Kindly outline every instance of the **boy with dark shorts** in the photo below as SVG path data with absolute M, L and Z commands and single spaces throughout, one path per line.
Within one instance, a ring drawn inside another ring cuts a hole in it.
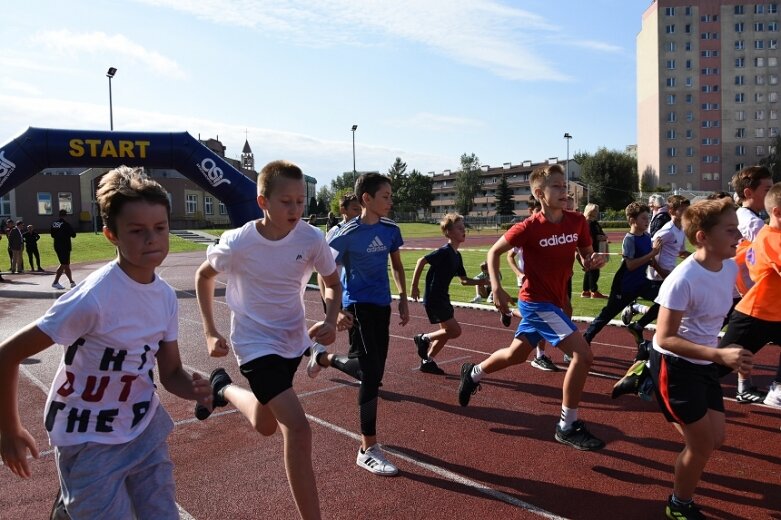
M 693 495 L 706 464 L 712 453 L 722 445 L 725 437 L 725 420 L 722 390 L 718 380 L 719 364 L 738 370 L 751 366 L 752 353 L 735 344 L 717 348 L 718 336 L 725 316 L 731 307 L 732 293 L 737 267 L 732 259 L 740 237 L 734 205 L 728 199 L 698 201 L 686 210 L 682 221 L 686 236 L 697 250 L 672 271 L 663 282 L 656 300 L 660 307 L 650 360 L 650 370 L 658 403 L 663 414 L 684 437 L 685 447 L 675 462 L 673 494 L 669 497 L 665 512 L 668 519 L 700 519 L 705 517 L 693 503 Z
M 487 285 L 490 280 L 475 280 L 467 277 L 458 248 L 465 241 L 466 233 L 463 216 L 453 213 L 447 213 L 440 222 L 441 231 L 448 240 L 447 244 L 418 260 L 413 275 L 411 296 L 416 302 L 420 296 L 418 285 L 422 271 L 426 264 L 430 265 L 426 277 L 423 304 L 430 323 L 439 325 L 439 330 L 431 333 L 415 335 L 413 339 L 421 359 L 420 372 L 441 375 L 445 373 L 436 363 L 434 359 L 445 345 L 447 340 L 454 339 L 461 335 L 461 329 L 454 316 L 453 306 L 450 301 L 449 288 L 452 279 L 457 276 L 462 285 Z
M 567 183 L 563 169 L 558 163 L 534 171 L 529 178 L 534 197 L 542 203 L 542 211 L 515 225 L 493 245 L 488 254 L 488 259 L 495 306 L 504 314 L 509 312 L 509 296 L 502 287 L 499 275 L 500 258 L 513 247 L 522 247 L 526 278 L 519 294 L 519 308 L 522 319 L 510 346 L 496 351 L 480 364 L 465 363 L 462 367 L 458 395 L 460 406 L 467 406 L 471 395 L 479 389 L 479 383 L 483 376 L 525 361 L 538 342 L 544 339 L 572 357 L 564 381 L 561 419 L 555 428 L 555 440 L 580 450 L 596 450 L 604 447 L 604 442 L 592 435 L 578 417 L 578 407 L 593 358 L 590 347 L 569 317 L 571 305 L 567 292 L 567 284 L 571 276 L 576 251 L 580 256 L 585 269 L 601 268 L 605 263 L 605 257 L 593 251 L 587 222 L 582 214 L 564 209 L 567 204 Z
M 764 206 L 769 215 L 769 223 L 758 232 L 746 254 L 746 265 L 754 284 L 736 306 L 730 318 L 727 330 L 720 345 L 739 344 L 755 354 L 767 344 L 781 345 L 781 183 L 777 183 L 768 191 L 764 201 Z M 763 400 L 764 404 L 781 409 L 781 359 L 777 371 L 769 391 Z M 750 372 L 747 368 L 739 372 L 739 379 L 746 381 Z M 722 367 L 721 375 L 725 375 L 731 371 L 728 367 Z
M 376 425 L 377 421 L 378 391 L 382 383 L 388 351 L 392 299 L 387 271 L 389 257 L 394 281 L 398 291 L 400 324 L 404 326 L 409 320 L 405 275 L 399 249 L 403 243 L 400 231 L 395 222 L 387 218 L 392 206 L 390 178 L 376 173 L 367 173 L 359 176 L 355 184 L 355 193 L 362 206 L 361 215 L 344 225 L 329 243 L 336 256 L 336 263 L 342 267 L 342 313 L 352 320 L 340 319 L 340 327 L 349 322 L 349 340 L 350 348 L 347 360 L 320 350 L 312 356 L 315 371 L 324 366 L 331 366 L 361 380 L 358 397 L 361 442 L 356 461 L 358 466 L 374 474 L 385 476 L 397 475 L 398 469 L 385 456 L 377 440 Z
M 222 357 L 229 353 L 229 343 L 218 331 L 214 318 L 214 300 L 215 278 L 221 272 L 227 275 L 226 301 L 231 311 L 231 327 L 230 342 L 242 373 L 249 383 L 251 392 L 234 384 L 223 368 L 213 370 L 210 378 L 214 391 L 214 406 L 234 405 L 263 436 L 273 435 L 280 423 L 284 442 L 284 459 L 289 485 L 300 516 L 306 519 L 320 519 L 320 508 L 311 455 L 311 429 L 301 404 L 292 387 L 293 378 L 302 357 L 312 344 L 310 338 L 327 345 L 334 341 L 341 288 L 333 257 L 321 231 L 301 220 L 307 200 L 303 173 L 299 167 L 287 161 L 274 161 L 263 167 L 257 180 L 258 204 L 263 211 L 263 217 L 223 234 L 218 243 L 207 248 L 207 259 L 196 272 L 196 291 L 210 357 Z M 326 318 L 307 331 L 302 292 L 314 269 L 323 275 L 325 287 Z M 207 418 L 209 411 L 196 407 L 196 416 L 200 419 Z M 312 345 L 310 359 L 314 360 L 318 345 Z
M 71 239 L 76 237 L 76 233 L 71 226 L 65 219 L 67 212 L 64 208 L 59 211 L 59 219 L 51 224 L 50 233 L 53 239 L 54 249 L 60 264 L 57 269 L 52 287 L 62 291 L 65 287 L 59 283 L 60 278 L 64 273 L 69 281 L 71 287 L 75 287 L 75 283 L 73 279 L 70 267 Z

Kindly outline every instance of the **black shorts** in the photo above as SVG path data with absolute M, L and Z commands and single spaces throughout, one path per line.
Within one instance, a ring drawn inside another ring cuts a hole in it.
M 718 380 L 718 365 L 714 364 L 702 365 L 695 364 L 676 356 L 662 354 L 652 348 L 650 360 L 652 377 L 654 381 L 656 397 L 661 410 L 669 422 L 675 422 L 681 424 L 691 424 L 703 418 L 710 409 L 724 413 L 723 392 Z
M 454 307 L 447 301 L 440 301 L 436 300 L 427 302 L 424 307 L 430 323 L 434 324 L 446 322 L 454 317 Z
M 734 309 L 728 323 L 727 329 L 718 347 L 723 348 L 731 344 L 737 344 L 755 354 L 769 343 L 781 345 L 781 322 L 765 321 L 742 313 Z M 723 366 L 720 369 L 720 377 L 732 372 L 731 368 Z
M 292 387 L 293 378 L 302 358 L 301 356 L 290 359 L 274 354 L 270 354 L 250 361 L 240 366 L 240 370 L 247 380 L 253 393 L 259 402 L 264 405 L 281 393 Z
M 70 259 L 71 249 L 63 249 L 55 248 L 55 252 L 58 259 L 58 262 L 62 265 L 70 265 Z

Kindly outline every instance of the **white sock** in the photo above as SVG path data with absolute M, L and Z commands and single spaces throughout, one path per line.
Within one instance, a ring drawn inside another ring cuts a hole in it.
M 480 364 L 476 364 L 473 368 L 470 374 L 472 381 L 476 383 L 480 381 L 482 377 L 483 373 Z
M 559 428 L 563 430 L 569 429 L 576 420 L 577 422 L 577 408 L 572 409 L 562 406 L 561 414 L 561 418 L 558 424 Z
M 640 304 L 635 304 L 634 308 L 636 309 L 637 313 L 644 314 L 648 312 L 650 310 L 648 306 Z
M 749 390 L 751 386 L 752 381 L 750 377 L 746 379 L 743 379 L 739 377 L 738 380 L 737 387 L 737 391 L 738 393 L 742 393 Z
M 536 357 L 539 358 L 545 355 L 545 351 L 539 347 L 537 347 L 536 350 Z
M 423 334 L 422 337 L 423 340 L 426 341 L 430 341 L 430 338 L 428 334 Z

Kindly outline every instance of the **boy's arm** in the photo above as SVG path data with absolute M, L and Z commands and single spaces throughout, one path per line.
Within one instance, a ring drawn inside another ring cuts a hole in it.
M 33 458 L 38 458 L 39 453 L 34 439 L 21 423 L 18 410 L 17 391 L 19 376 L 19 364 L 25 359 L 39 353 L 53 344 L 52 339 L 35 325 L 31 323 L 0 344 L 0 453 L 3 463 L 16 475 L 23 478 L 27 478 L 31 476 L 30 468 L 27 457 L 28 449 Z
M 662 243 L 660 239 L 656 239 L 653 243 L 653 246 L 650 252 L 640 257 L 634 258 L 625 258 L 628 271 L 633 271 L 639 268 L 644 267 L 653 261 L 660 251 Z M 653 264 L 657 264 L 654 261 Z M 654 267 L 655 271 L 656 267 Z
M 394 281 L 399 292 L 399 312 L 401 320 L 400 323 L 403 327 L 409 322 L 409 315 L 406 291 L 406 283 L 405 274 L 401 258 L 400 251 L 396 250 L 390 254 L 391 265 Z
M 503 255 L 513 247 L 502 235 L 490 249 L 487 255 L 488 270 L 491 288 L 493 295 L 494 304 L 500 311 L 505 314 L 509 313 L 509 296 L 503 288 L 501 284 L 500 265 L 500 260 Z
M 578 254 L 580 258 L 580 262 L 586 272 L 587 271 L 602 268 L 606 263 L 607 256 L 594 252 L 593 247 L 589 245 L 586 247 L 578 247 Z
M 335 342 L 337 326 L 337 321 L 341 307 L 341 302 L 342 288 L 339 275 L 339 270 L 337 269 L 330 274 L 325 276 L 318 274 L 318 284 L 322 283 L 322 293 L 326 308 L 325 314 L 325 320 L 317 325 L 314 329 L 310 329 L 310 333 L 314 332 L 312 339 L 323 345 L 328 345 Z
M 422 257 L 417 260 L 415 268 L 411 285 L 411 296 L 413 300 L 418 301 L 420 296 L 419 287 L 419 280 L 424 267 L 428 263 L 425 257 Z
M 724 348 L 714 348 L 697 344 L 685 339 L 677 334 L 685 311 L 673 310 L 661 305 L 657 319 L 656 342 L 663 348 L 679 356 L 695 359 L 699 359 L 721 364 L 736 370 L 750 370 L 752 363 L 752 354 L 738 345 L 733 344 Z
M 179 397 L 190 400 L 197 400 L 201 405 L 211 408 L 212 390 L 208 379 L 203 379 L 198 373 L 188 374 L 182 366 L 177 340 L 166 342 L 162 342 L 156 355 L 160 380 L 165 389 Z
M 208 261 L 204 261 L 198 269 L 195 276 L 195 284 L 197 301 L 201 315 L 209 353 L 213 357 L 221 357 L 227 355 L 229 350 L 227 342 L 219 333 L 214 320 L 213 309 L 215 283 L 215 279 L 218 273 L 209 263 Z

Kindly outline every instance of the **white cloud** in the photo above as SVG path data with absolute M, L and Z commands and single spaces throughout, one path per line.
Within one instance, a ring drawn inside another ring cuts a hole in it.
M 479 120 L 458 116 L 452 116 L 435 114 L 426 112 L 419 112 L 407 118 L 400 119 L 396 119 L 386 122 L 391 126 L 403 128 L 408 127 L 415 127 L 415 128 L 441 132 L 444 131 L 462 131 L 466 128 L 481 128 L 486 126 L 484 122 Z
M 32 36 L 33 43 L 40 45 L 46 49 L 57 54 L 67 56 L 77 56 L 83 54 L 111 54 L 144 64 L 162 76 L 170 77 L 176 79 L 186 79 L 187 75 L 177 62 L 162 55 L 154 50 L 150 50 L 120 34 L 109 35 L 102 32 L 77 33 L 67 30 L 59 30 L 55 31 L 41 31 Z

